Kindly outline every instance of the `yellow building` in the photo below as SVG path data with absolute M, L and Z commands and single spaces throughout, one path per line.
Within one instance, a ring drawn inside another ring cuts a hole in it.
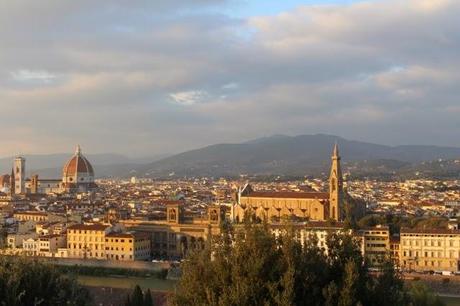
M 402 268 L 406 270 L 429 271 L 450 271 L 454 272 L 459 271 L 460 247 L 460 231 L 456 229 L 419 230 L 413 229 L 402 228 L 400 235 L 400 264 Z
M 397 237 L 390 237 L 390 253 L 391 257 L 395 264 L 399 266 L 400 264 L 400 240 L 399 236 Z
M 151 242 L 150 235 L 146 233 L 136 232 L 130 232 L 126 233 L 110 233 L 106 235 L 105 240 L 105 248 L 106 258 L 110 260 L 128 261 L 137 260 L 146 260 L 150 259 L 151 253 Z
M 81 258 L 106 259 L 105 250 L 105 237 L 110 231 L 110 225 L 98 224 L 77 224 L 67 228 L 67 247 L 68 251 L 67 256 L 71 258 Z
M 279 219 L 286 216 L 289 217 L 294 216 L 301 219 L 308 220 L 324 221 L 329 219 L 342 221 L 344 217 L 343 198 L 344 200 L 343 181 L 338 146 L 335 145 L 332 157 L 332 163 L 329 181 L 329 192 L 278 192 L 254 191 L 249 184 L 238 192 L 237 202 L 232 208 L 232 218 L 234 222 L 241 222 L 247 213 L 253 214 L 261 220 L 266 219 L 270 221 Z
M 378 266 L 382 264 L 385 258 L 391 258 L 390 245 L 390 232 L 388 226 L 378 226 L 370 228 L 364 229 L 359 231 L 359 234 L 362 240 L 362 253 L 365 257 L 367 261 L 370 266 Z
M 344 230 L 343 223 L 341 222 L 335 222 L 331 223 L 322 221 L 312 221 L 305 223 L 299 223 L 292 225 L 296 233 L 296 239 L 304 245 L 307 241 L 311 239 L 315 239 L 319 248 L 324 250 L 327 255 L 328 251 L 328 247 L 327 242 L 329 236 L 333 234 L 342 234 L 347 232 L 351 234 L 352 232 L 349 230 Z M 270 228 L 274 235 L 278 237 L 286 231 L 286 226 L 283 224 L 270 224 Z
M 130 230 L 140 231 L 149 233 L 152 241 L 152 254 L 156 257 L 182 257 L 191 249 L 203 247 L 206 240 L 214 235 L 220 234 L 220 224 L 225 218 L 225 206 L 212 206 L 208 207 L 207 215 L 203 217 L 194 217 L 186 215 L 182 205 L 174 203 L 167 205 L 166 220 L 154 221 L 132 220 L 121 220 L 120 223 Z
M 13 214 L 13 218 L 19 221 L 29 221 L 29 220 L 37 222 L 43 221 L 47 221 L 48 219 L 48 214 L 46 213 L 31 211 L 28 211 L 24 212 L 17 212 Z

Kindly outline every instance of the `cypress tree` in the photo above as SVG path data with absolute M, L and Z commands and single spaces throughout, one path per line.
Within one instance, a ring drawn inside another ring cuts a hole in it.
M 144 294 L 144 304 L 142 305 L 147 306 L 153 306 L 153 301 L 152 296 L 150 290 L 151 289 L 147 289 Z

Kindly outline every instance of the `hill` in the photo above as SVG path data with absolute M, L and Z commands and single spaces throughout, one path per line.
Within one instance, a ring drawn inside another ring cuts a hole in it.
M 460 148 L 448 147 L 412 145 L 398 146 L 388 146 L 350 140 L 331 135 L 318 134 L 314 135 L 287 136 L 279 135 L 257 139 L 239 144 L 217 144 L 179 154 L 142 166 L 137 169 L 138 173 L 153 177 L 176 176 L 236 176 L 241 174 L 262 175 L 281 175 L 302 176 L 307 174 L 316 175 L 327 172 L 330 162 L 331 151 L 335 142 L 339 143 L 340 153 L 346 165 L 357 169 L 362 165 L 368 169 L 371 174 L 375 170 L 387 173 L 392 173 L 419 163 L 440 159 L 453 159 L 460 158 Z

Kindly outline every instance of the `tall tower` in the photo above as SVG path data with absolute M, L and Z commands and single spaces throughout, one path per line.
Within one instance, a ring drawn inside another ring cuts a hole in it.
M 15 174 L 14 169 L 13 167 L 11 172 L 10 179 L 10 196 L 13 196 L 15 193 Z
M 21 157 L 16 157 L 14 162 L 14 166 L 15 186 L 15 194 L 25 194 L 25 158 Z
M 337 142 L 334 147 L 332 158 L 332 163 L 330 176 L 329 181 L 329 201 L 330 203 L 329 216 L 331 219 L 340 221 L 343 220 L 343 180 L 341 167 L 340 162 L 341 159 L 339 153 Z

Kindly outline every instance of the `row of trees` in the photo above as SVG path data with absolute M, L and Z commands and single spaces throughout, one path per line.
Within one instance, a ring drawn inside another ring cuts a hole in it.
M 143 293 L 139 285 L 136 285 L 133 290 L 132 293 L 127 295 L 126 300 L 124 304 L 124 306 L 152 306 L 154 305 L 152 296 L 150 290 L 151 289 L 148 289 Z
M 384 225 L 388 225 L 390 229 L 391 233 L 399 233 L 402 226 L 403 227 L 418 229 L 443 229 L 447 228 L 449 218 L 436 216 L 424 217 L 408 217 L 396 215 L 389 214 L 385 215 L 374 215 L 370 214 L 360 219 L 357 223 L 357 228 L 361 228 L 372 227 L 379 224 Z
M 391 262 L 386 260 L 379 275 L 371 275 L 361 254 L 358 241 L 353 236 L 344 234 L 331 234 L 327 242 L 327 252 L 317 246 L 314 236 L 302 245 L 295 237 L 294 231 L 287 226 L 283 235 L 275 238 L 266 224 L 254 224 L 246 223 L 243 230 L 236 231 L 229 225 L 224 226 L 222 236 L 204 249 L 191 253 L 183 265 L 183 275 L 177 286 L 176 293 L 170 302 L 174 305 L 313 305 L 342 306 L 369 305 L 383 306 L 404 305 L 419 305 L 415 296 L 405 288 L 403 281 Z M 433 296 L 433 303 L 424 305 L 443 305 Z
M 23 258 L 4 256 L 0 256 L 0 305 L 17 306 L 44 305 L 42 306 L 60 306 L 64 305 L 81 306 L 89 305 L 90 299 L 88 291 L 78 285 L 76 279 L 62 273 L 54 267 L 37 261 Z

